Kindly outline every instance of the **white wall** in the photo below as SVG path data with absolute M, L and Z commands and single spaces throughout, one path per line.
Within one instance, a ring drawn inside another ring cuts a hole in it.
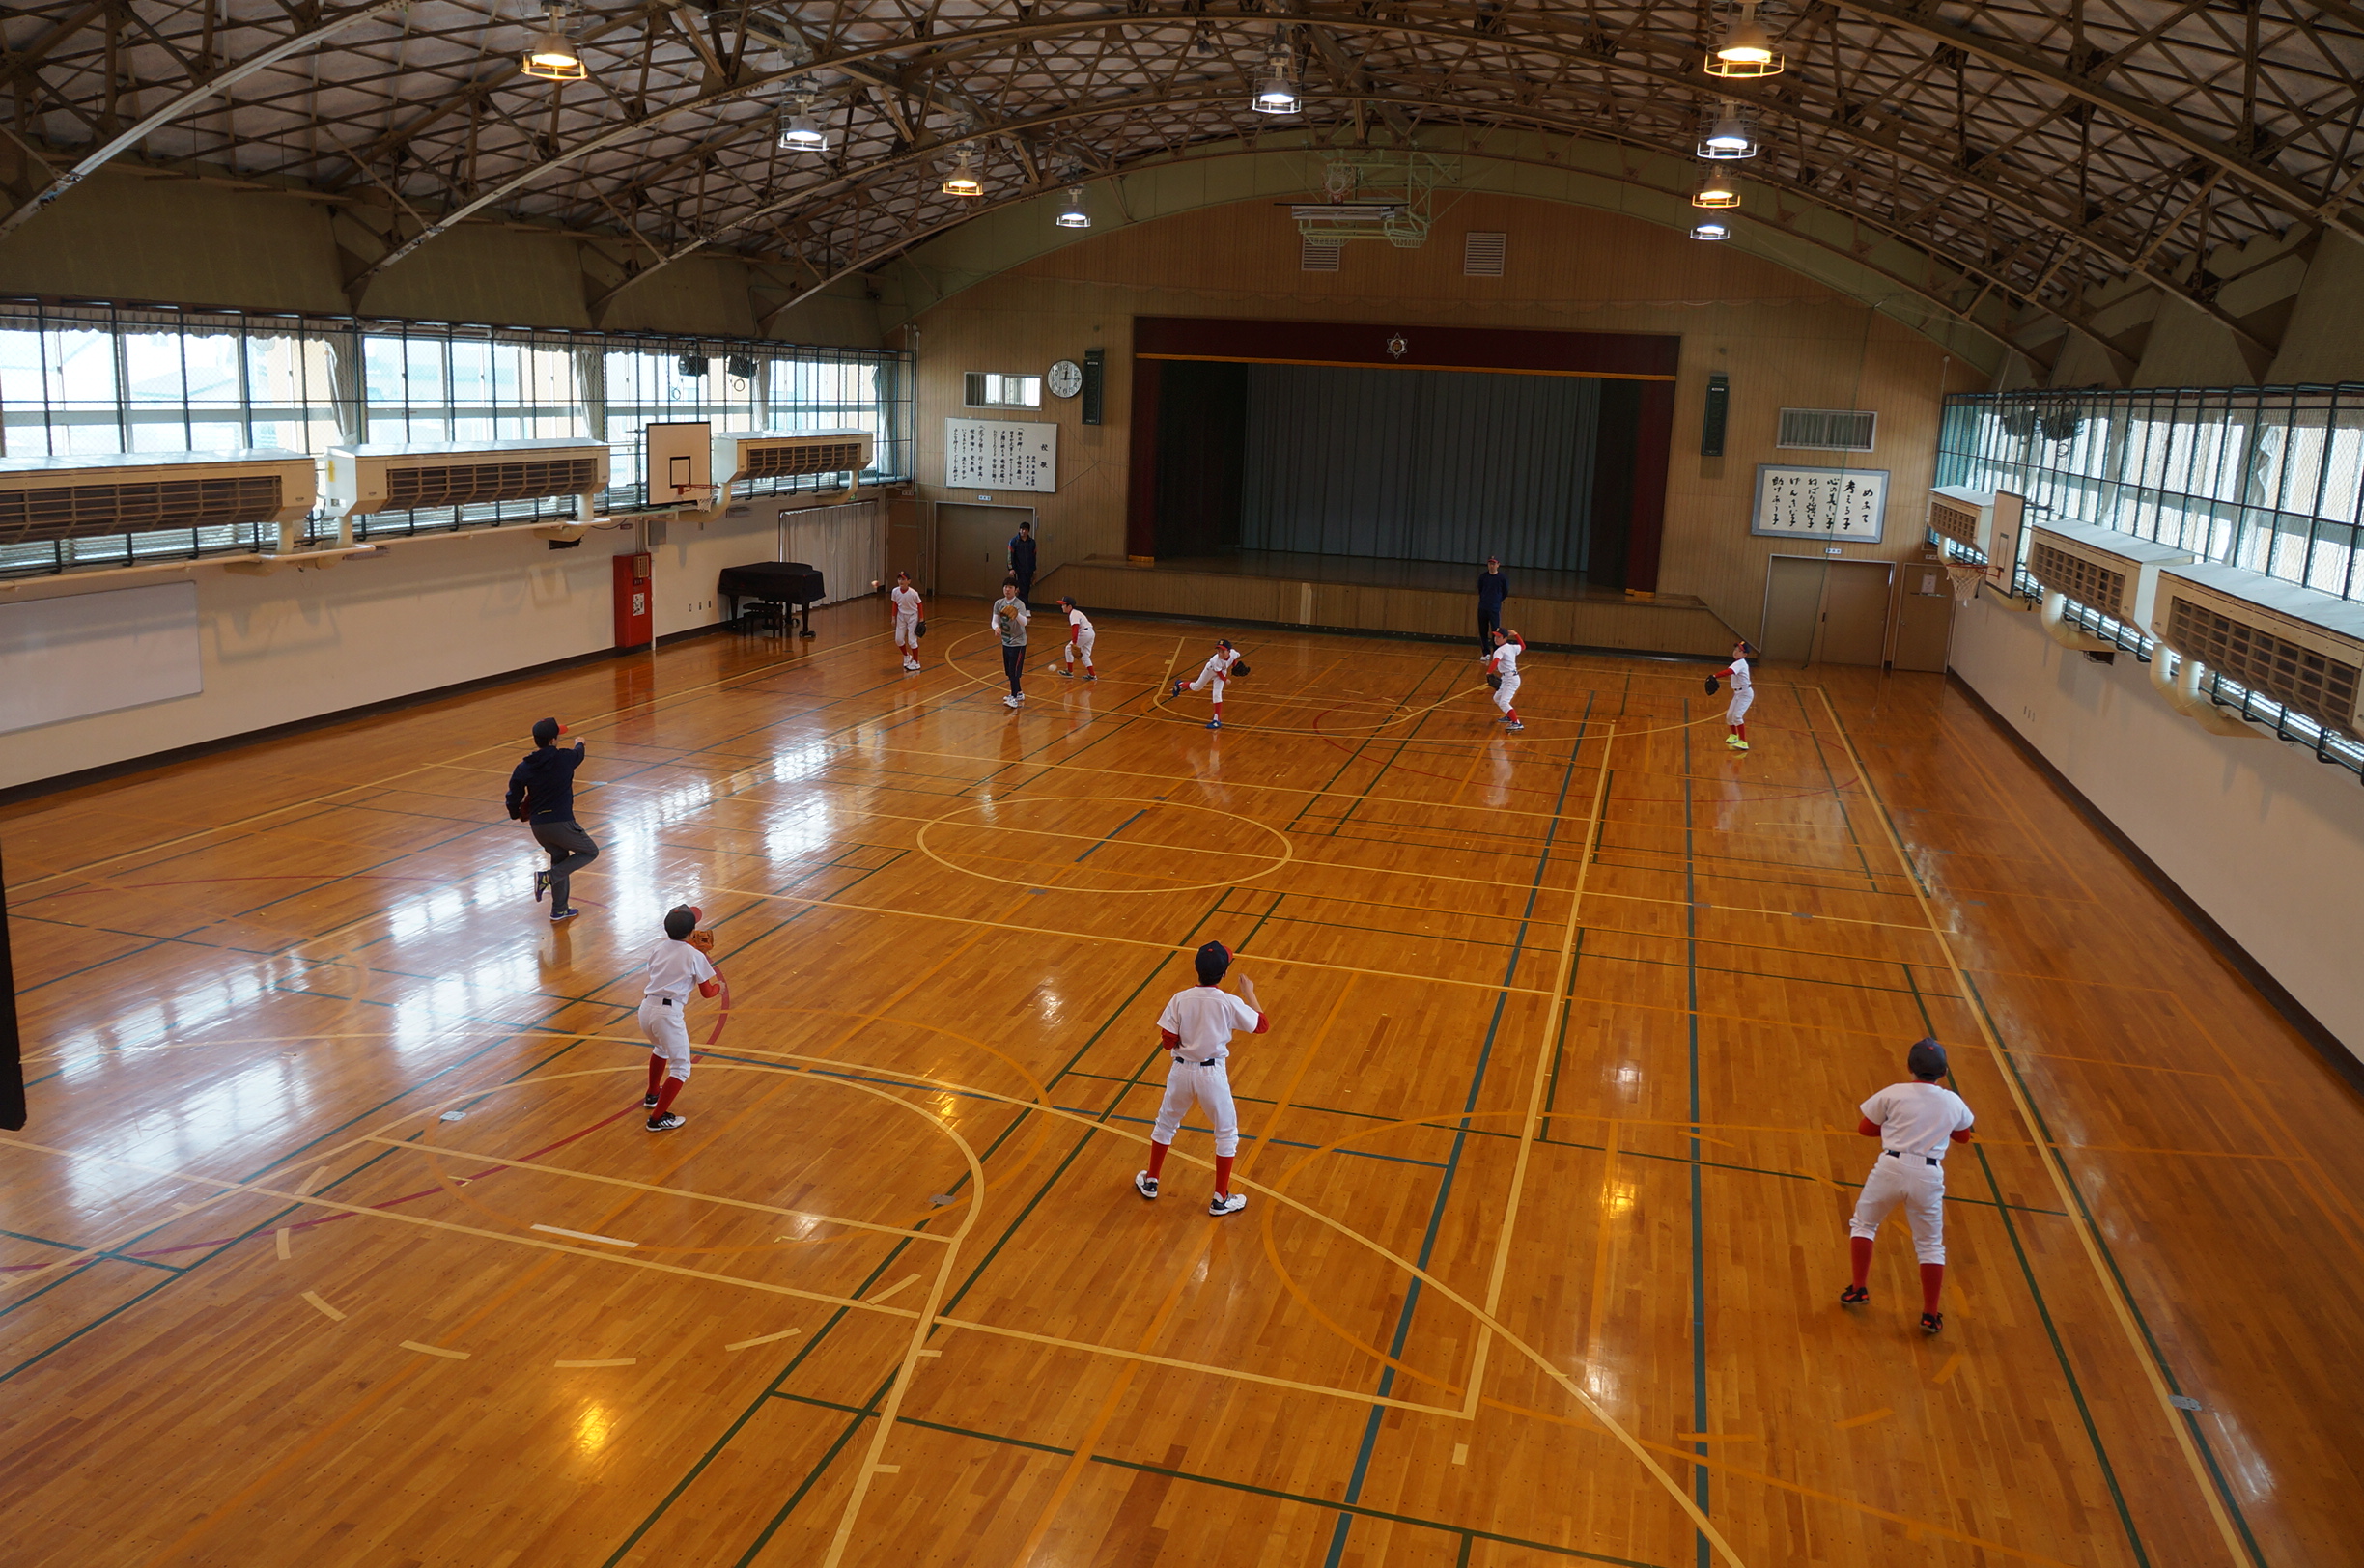
M 2354 956 L 2354 913 L 2364 880 L 2364 789 L 2351 771 L 2317 762 L 2307 750 L 2272 739 L 2217 738 L 2174 713 L 2151 687 L 2146 667 L 2126 653 L 2104 666 L 2051 642 L 2033 614 L 2003 608 L 1984 592 L 1956 617 L 1950 660 L 1955 671 L 2334 1035 L 2364 1058 L 2364 967 Z
M 637 527 L 591 530 L 577 548 L 556 552 L 528 529 L 485 530 L 390 543 L 379 556 L 256 578 L 203 564 L 186 569 L 197 589 L 204 689 L 196 694 L 0 736 L 0 788 L 41 780 L 596 652 L 614 646 L 611 558 L 637 548 Z M 767 501 L 703 527 L 676 523 L 656 554 L 655 630 L 661 636 L 714 625 L 723 617 L 715 590 L 720 567 L 761 560 L 804 559 L 824 568 L 832 599 L 864 594 L 884 564 L 884 505 L 875 501 L 791 514 L 783 531 L 779 502 Z M 9 591 L 14 602 L 171 580 L 170 575 L 44 579 Z M 781 555 L 782 532 L 807 554 Z M 16 678 L 0 659 L 0 683 Z

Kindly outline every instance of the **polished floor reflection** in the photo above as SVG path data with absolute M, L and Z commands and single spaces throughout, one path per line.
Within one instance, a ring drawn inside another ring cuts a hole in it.
M 0 1496 L 18 1565 L 1207 1563 L 2353 1564 L 2364 1529 L 2354 1389 L 2364 1386 L 2364 1106 L 1938 678 L 1765 670 L 1745 758 L 1727 750 L 1694 665 L 1535 654 L 1507 736 L 1464 648 L 1260 632 L 1216 733 L 1202 695 L 1164 696 L 1212 633 L 1105 618 L 1092 685 L 1031 669 L 1025 710 L 1005 710 L 982 619 L 941 604 L 923 674 L 902 674 L 870 605 L 820 612 L 818 641 L 718 638 L 243 749 L 0 811 L 36 1119 L 0 1141 Z M 1949 1162 L 1947 1327 L 1925 1337 L 1904 1238 L 1882 1242 L 1869 1308 L 1842 1310 L 1845 1217 L 1870 1161 L 1853 1109 L 1926 1031 L 1947 1040 L 1980 1136 Z M 1236 1050 L 1245 1213 L 1209 1219 L 1207 1134 L 1186 1130 L 1154 1206 L 1132 1191 L 1164 1074 L 1154 1019 L 1206 939 L 1237 947 L 1276 1023 Z M 727 993 L 690 1014 L 700 1056 L 672 1134 L 643 1131 L 638 963 L 676 901 L 715 917 Z M 537 855 L 499 799 L 529 722 L 553 712 L 589 742 L 579 816 L 604 848 L 556 930 L 529 895 Z

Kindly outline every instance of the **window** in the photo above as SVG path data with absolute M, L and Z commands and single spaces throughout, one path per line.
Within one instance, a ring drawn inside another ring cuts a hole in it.
M 740 340 L 724 343 L 614 334 L 89 306 L 58 307 L 0 301 L 0 453 L 13 458 L 279 448 L 319 456 L 334 445 L 591 437 L 610 445 L 610 486 L 601 504 L 626 510 L 645 504 L 643 426 L 653 421 L 706 420 L 722 430 L 780 432 L 857 428 L 873 434 L 872 483 L 908 478 L 912 452 L 912 367 L 908 354 Z M 0 546 L 0 577 L 257 548 L 254 524 L 205 525 Z M 418 507 L 356 518 L 363 538 L 476 526 L 572 512 L 563 498 Z M 778 475 L 745 483 L 746 493 L 836 489 L 835 475 Z
M 1791 449 L 1871 452 L 1874 450 L 1876 412 L 1864 410 L 1835 410 L 1781 408 L 1777 446 Z
M 1019 408 L 1037 408 L 1041 406 L 1042 380 L 1041 377 L 1005 375 L 996 373 L 965 372 L 965 406 L 972 407 Z

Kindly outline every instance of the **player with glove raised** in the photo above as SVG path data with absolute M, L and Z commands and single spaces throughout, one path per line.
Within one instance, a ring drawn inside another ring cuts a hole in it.
M 1704 689 L 1711 696 L 1720 690 L 1720 678 L 1731 681 L 1731 692 L 1726 714 L 1728 729 L 1727 745 L 1733 749 L 1745 752 L 1750 747 L 1746 736 L 1745 715 L 1753 701 L 1753 684 L 1748 660 L 1756 652 L 1744 638 L 1734 644 L 1731 664 L 1705 679 Z

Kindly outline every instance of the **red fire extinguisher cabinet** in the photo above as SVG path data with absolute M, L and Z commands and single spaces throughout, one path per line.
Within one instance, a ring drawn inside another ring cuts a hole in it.
M 653 644 L 653 556 L 647 552 L 613 556 L 613 575 L 615 646 L 620 649 L 638 649 Z

